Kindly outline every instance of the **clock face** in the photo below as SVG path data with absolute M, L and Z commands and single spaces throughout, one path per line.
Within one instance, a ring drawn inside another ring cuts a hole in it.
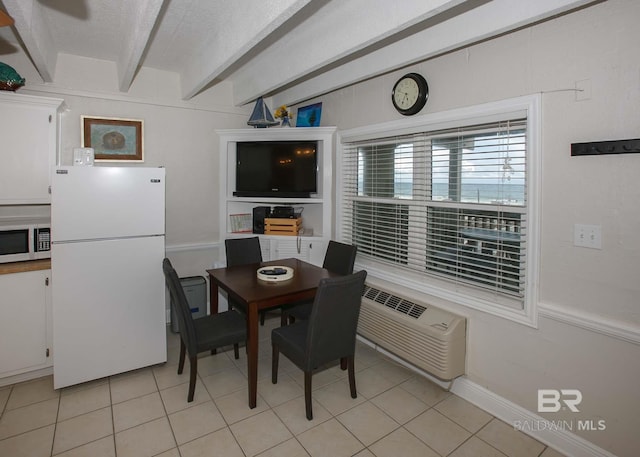
M 428 96 L 428 87 L 426 81 L 421 75 L 414 73 L 409 73 L 398 80 L 393 89 L 392 94 L 392 101 L 395 108 L 403 115 L 410 115 L 415 114 L 421 110 L 426 103 Z

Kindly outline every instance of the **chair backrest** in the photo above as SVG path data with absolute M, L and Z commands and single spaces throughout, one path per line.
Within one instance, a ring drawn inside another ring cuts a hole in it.
M 324 257 L 323 268 L 341 275 L 348 275 L 353 273 L 353 272 L 357 249 L 356 245 L 352 245 L 330 240 Z
M 336 359 L 355 354 L 356 333 L 361 304 L 362 295 L 367 272 L 363 270 L 351 275 L 322 279 L 317 290 L 314 303 L 308 323 L 307 346 L 307 352 L 305 356 L 305 370 L 311 370 Z
M 225 239 L 225 244 L 227 267 L 262 262 L 262 254 L 258 237 L 249 237 L 245 238 Z
M 183 340 L 187 350 L 190 355 L 195 355 L 197 345 L 195 328 L 190 308 L 183 288 L 178 276 L 169 259 L 165 258 L 163 261 L 163 268 L 166 284 L 170 292 L 172 303 L 175 309 L 175 315 L 178 321 L 178 325 L 181 337 Z

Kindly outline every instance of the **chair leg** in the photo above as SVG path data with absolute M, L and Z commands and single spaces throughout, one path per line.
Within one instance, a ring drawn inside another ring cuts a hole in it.
M 346 357 L 344 357 L 340 359 L 340 367 L 342 371 L 347 370 L 348 358 Z
M 188 402 L 192 402 L 194 397 L 196 379 L 197 375 L 197 355 L 190 357 L 190 379 L 189 383 Z
M 266 311 L 265 313 L 264 311 L 260 313 L 260 323 L 263 327 L 264 326 L 265 320 Z
M 180 343 L 180 353 L 178 369 L 178 374 L 182 374 L 184 366 L 185 359 L 186 347 L 183 340 L 181 338 Z
M 281 315 L 281 326 L 286 326 L 288 323 L 288 316 L 284 310 L 283 308 Z
M 278 371 L 279 354 L 279 350 L 277 346 L 276 345 L 272 345 L 272 383 L 275 384 L 277 383 Z
M 236 342 L 236 344 L 234 344 L 234 355 L 235 359 L 239 359 L 239 346 Z
M 351 397 L 353 398 L 357 398 L 356 386 L 355 379 L 355 371 L 354 356 L 349 356 L 348 359 L 348 373 L 350 389 Z
M 312 387 L 312 371 L 305 371 L 304 374 L 305 404 L 306 416 L 308 420 L 313 420 L 311 395 Z

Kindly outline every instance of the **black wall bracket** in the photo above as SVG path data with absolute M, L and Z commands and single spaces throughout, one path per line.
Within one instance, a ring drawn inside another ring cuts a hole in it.
M 571 156 L 598 155 L 611 154 L 640 153 L 640 139 L 630 139 L 626 140 L 620 140 L 580 143 L 571 143 Z

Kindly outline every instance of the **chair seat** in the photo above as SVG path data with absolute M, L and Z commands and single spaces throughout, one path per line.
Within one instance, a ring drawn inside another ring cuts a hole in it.
M 236 311 L 226 311 L 223 312 L 194 319 L 194 323 L 197 343 L 197 352 L 201 352 L 212 349 L 235 344 L 239 341 L 246 339 L 246 319 Z

